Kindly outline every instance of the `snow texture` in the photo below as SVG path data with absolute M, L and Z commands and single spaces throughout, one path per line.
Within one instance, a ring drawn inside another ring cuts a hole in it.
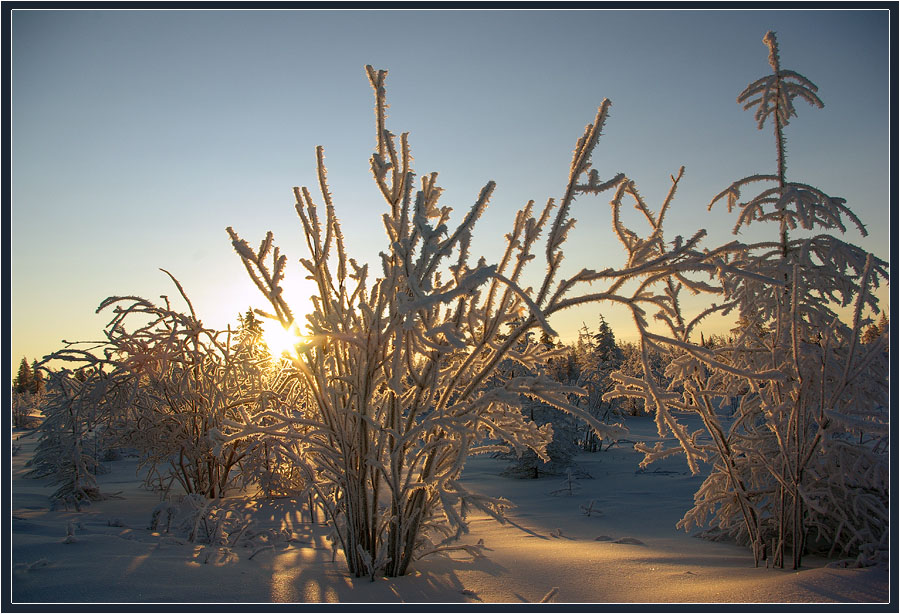
M 483 456 L 470 460 L 460 480 L 471 492 L 503 496 L 516 504 L 502 526 L 484 513 L 473 513 L 466 542 L 485 544 L 480 558 L 459 550 L 417 560 L 407 575 L 399 578 L 354 579 L 341 559 L 334 559 L 324 523 L 312 524 L 298 513 L 295 499 L 259 499 L 254 492 L 236 492 L 213 505 L 239 513 L 248 525 L 242 537 L 232 531 L 227 543 L 213 544 L 204 539 L 189 541 L 187 532 L 150 523 L 160 496 L 143 488 L 135 456 L 104 462 L 110 470 L 96 478 L 101 489 L 121 492 L 121 498 L 103 499 L 80 511 L 51 508 L 49 496 L 55 488 L 47 479 L 25 478 L 26 464 L 37 444 L 33 432 L 17 429 L 11 436 L 23 449 L 12 461 L 12 603 L 69 603 L 267 603 L 274 602 L 337 603 L 537 603 L 556 586 L 555 603 L 819 602 L 875 603 L 889 600 L 889 574 L 886 567 L 850 568 L 831 564 L 840 560 L 807 556 L 799 573 L 748 566 L 745 549 L 734 544 L 697 539 L 673 528 L 703 477 L 686 475 L 686 463 L 675 458 L 665 462 L 673 474 L 634 473 L 641 455 L 624 445 L 599 454 L 582 454 L 579 459 L 596 477 L 583 481 L 579 495 L 562 499 L 544 494 L 559 480 L 526 481 L 499 477 L 504 461 Z M 651 417 L 631 417 L 627 423 L 634 435 L 652 441 L 657 437 Z M 580 508 L 592 499 L 610 514 L 585 516 Z M 63 544 L 70 522 L 74 528 L 75 543 Z M 561 528 L 563 537 L 551 537 Z

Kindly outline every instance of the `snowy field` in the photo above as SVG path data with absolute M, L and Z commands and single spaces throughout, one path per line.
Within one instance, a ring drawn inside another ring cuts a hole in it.
M 639 456 L 627 440 L 605 452 L 579 456 L 579 462 L 594 478 L 577 481 L 571 492 L 551 493 L 566 486 L 563 479 L 518 480 L 499 476 L 506 463 L 494 458 L 471 458 L 462 479 L 472 491 L 507 497 L 516 505 L 504 526 L 483 515 L 472 515 L 471 532 L 463 543 L 485 542 L 485 557 L 474 559 L 462 551 L 418 560 L 406 577 L 373 580 L 349 578 L 340 552 L 334 561 L 324 528 L 298 516 L 290 499 L 256 500 L 248 496 L 232 496 L 223 505 L 252 520 L 248 529 L 260 535 L 270 530 L 282 536 L 270 548 L 216 547 L 191 543 L 182 536 L 148 528 L 160 495 L 141 488 L 134 457 L 106 463 L 110 471 L 98 478 L 102 492 L 119 494 L 80 510 L 50 510 L 51 487 L 46 481 L 23 478 L 38 435 L 13 429 L 12 486 L 12 603 L 218 602 L 231 603 L 303 602 L 380 603 L 528 603 L 547 599 L 556 603 L 803 602 L 885 603 L 889 598 L 889 571 L 884 568 L 848 569 L 826 567 L 829 560 L 808 556 L 801 571 L 755 568 L 748 548 L 696 538 L 674 528 L 703 478 L 690 476 L 683 461 L 675 458 L 638 471 Z M 645 418 L 628 418 L 629 441 L 655 441 L 653 421 Z

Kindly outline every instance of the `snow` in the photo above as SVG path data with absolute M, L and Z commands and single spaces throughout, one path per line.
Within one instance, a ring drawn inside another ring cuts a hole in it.
M 656 442 L 655 426 L 650 418 L 627 418 L 628 438 L 608 450 L 576 458 L 594 479 L 578 480 L 571 496 L 548 494 L 564 486 L 565 478 L 522 480 L 499 476 L 508 461 L 486 457 L 470 458 L 460 483 L 478 493 L 509 498 L 515 505 L 505 526 L 484 515 L 473 514 L 465 544 L 485 543 L 483 559 L 459 552 L 416 560 L 407 576 L 374 580 L 350 577 L 340 552 L 334 560 L 324 527 L 299 517 L 289 499 L 257 500 L 252 493 L 230 496 L 226 503 L 232 509 L 251 515 L 253 531 L 274 530 L 286 537 L 270 548 L 222 548 L 188 542 L 185 538 L 147 529 L 160 494 L 141 489 L 135 457 L 104 463 L 111 470 L 97 478 L 102 492 L 120 494 L 78 510 L 50 509 L 48 481 L 23 478 L 38 436 L 20 428 L 12 431 L 13 444 L 21 448 L 11 459 L 12 495 L 12 603 L 192 603 L 338 602 L 343 603 L 520 603 L 541 601 L 546 595 L 554 603 L 815 602 L 883 603 L 889 601 L 888 569 L 881 567 L 850 569 L 825 567 L 829 560 L 808 556 L 799 571 L 754 567 L 750 549 L 693 537 L 675 528 L 704 476 L 691 476 L 682 458 L 668 458 L 643 471 L 637 469 L 641 455 L 632 449 L 632 441 Z M 592 514 L 584 513 L 593 499 Z

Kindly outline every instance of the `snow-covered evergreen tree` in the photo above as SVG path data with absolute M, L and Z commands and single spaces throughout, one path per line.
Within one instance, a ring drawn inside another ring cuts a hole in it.
M 611 376 L 622 364 L 624 356 L 616 342 L 614 333 L 601 313 L 597 331 L 592 331 L 585 325 L 579 334 L 576 351 L 580 369 L 579 385 L 585 388 L 587 395 L 582 401 L 595 417 L 605 422 L 619 415 L 619 399 L 604 399 L 604 395 L 614 388 L 615 383 Z M 578 438 L 584 451 L 594 452 L 601 449 L 602 441 L 598 440 L 593 432 L 581 429 Z
M 29 392 L 34 395 L 39 395 L 44 389 L 45 382 L 43 373 L 37 360 L 32 361 L 32 377 L 31 386 Z
M 83 505 L 103 498 L 96 481 L 96 475 L 101 471 L 100 460 L 103 439 L 104 407 L 101 390 L 108 384 L 107 375 L 99 368 L 86 369 L 85 381 L 78 380 L 67 370 L 51 372 L 42 409 L 44 417 L 39 430 L 40 438 L 34 455 L 27 465 L 32 467 L 28 475 L 34 478 L 48 478 L 57 488 L 51 496 L 54 504 L 67 506 L 72 505 L 78 510 Z
M 879 337 L 883 336 L 887 337 L 889 333 L 888 324 L 888 320 L 885 312 L 882 312 L 881 316 L 877 324 L 873 323 L 866 328 L 862 338 L 862 343 L 867 344 L 877 341 Z
M 574 457 L 580 452 L 576 442 L 579 436 L 579 428 L 583 423 L 586 430 L 590 430 L 590 426 L 585 424 L 576 417 L 543 402 L 525 397 L 522 401 L 522 410 L 530 421 L 539 427 L 550 429 L 550 438 L 542 455 L 531 448 L 500 454 L 511 461 L 502 474 L 509 477 L 533 479 L 549 476 L 565 475 L 567 471 L 574 471 L 578 477 L 590 477 L 586 472 L 575 464 Z M 554 364 L 566 358 L 557 357 L 548 359 L 547 363 L 528 369 L 512 359 L 502 361 L 497 373 L 486 381 L 486 387 L 501 386 L 510 378 L 544 374 L 568 386 L 576 386 L 579 378 L 561 379 Z M 540 344 L 548 351 L 568 352 L 570 348 L 558 347 L 550 341 L 550 337 L 544 330 Z M 515 351 L 521 353 L 528 351 L 528 345 L 535 343 L 531 332 L 527 332 L 515 347 Z M 574 404 L 583 406 L 584 394 L 571 394 L 569 400 Z M 509 323 L 510 330 L 522 323 L 523 317 Z
M 16 378 L 14 378 L 13 385 L 15 392 L 22 393 L 31 391 L 33 387 L 33 372 L 26 358 L 23 357 L 19 366 Z
M 888 531 L 888 383 L 883 338 L 867 345 L 859 343 L 868 311 L 879 312 L 873 290 L 887 275 L 887 264 L 832 233 L 845 231 L 848 222 L 865 234 L 863 225 L 841 199 L 787 178 L 784 128 L 796 113 L 793 102 L 796 97 L 822 108 L 815 86 L 801 74 L 781 68 L 776 36 L 770 31 L 765 37 L 772 73 L 748 85 L 737 100 L 747 108 L 755 108 L 759 128 L 771 121 L 775 134 L 776 168 L 774 174 L 757 174 L 738 180 L 714 198 L 710 207 L 722 201 L 739 214 L 734 233 L 750 223 L 769 222 L 778 225 L 776 240 L 749 245 L 729 244 L 710 284 L 682 275 L 661 277 L 662 292 L 653 296 L 668 334 L 658 334 L 641 325 L 645 373 L 647 348 L 657 348 L 667 357 L 666 376 L 672 380 L 667 389 L 619 373 L 616 394 L 643 398 L 656 412 L 660 433 L 672 432 L 680 444 L 675 448 L 639 446 L 647 463 L 681 451 L 694 472 L 702 460 L 714 464 L 680 527 L 704 526 L 710 517 L 717 530 L 751 546 L 757 563 L 771 553 L 775 566 L 784 566 L 787 551 L 796 570 L 814 538 L 828 553 L 853 554 L 861 565 L 885 557 Z M 711 348 L 693 341 L 690 335 L 713 313 L 736 314 L 740 323 L 727 344 Z M 679 292 L 684 288 L 713 294 L 715 302 L 693 318 L 679 303 Z M 696 412 L 712 442 L 704 443 L 679 422 L 676 411 Z M 719 411 L 722 400 L 740 398 L 732 420 Z M 844 322 L 834 310 L 839 306 L 852 306 L 851 322 Z M 763 190 L 742 202 L 741 191 L 762 183 Z

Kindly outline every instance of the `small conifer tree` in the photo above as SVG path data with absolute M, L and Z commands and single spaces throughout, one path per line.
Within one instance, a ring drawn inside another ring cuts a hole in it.
M 44 390 L 44 377 L 41 370 L 38 365 L 38 361 L 36 359 L 32 362 L 31 371 L 32 376 L 31 379 L 31 383 L 29 391 L 34 395 L 38 395 Z
M 796 113 L 793 102 L 796 97 L 822 108 L 815 85 L 799 73 L 782 68 L 774 32 L 765 35 L 772 73 L 748 85 L 737 101 L 754 110 L 759 129 L 771 120 L 775 135 L 776 168 L 773 174 L 757 174 L 738 180 L 714 198 L 710 207 L 722 201 L 739 215 L 734 231 L 752 223 L 767 222 L 777 225 L 777 240 L 734 247 L 710 284 L 699 284 L 682 275 L 663 277 L 663 292 L 655 297 L 669 334 L 659 334 L 641 326 L 645 373 L 650 373 L 645 350 L 654 347 L 666 356 L 668 389 L 619 373 L 615 395 L 642 397 L 656 413 L 660 434 L 672 432 L 680 444 L 675 448 L 636 446 L 645 453 L 644 464 L 682 451 L 694 472 L 702 460 L 714 463 L 712 471 L 695 496 L 695 505 L 680 522 L 681 527 L 704 526 L 709 516 L 717 529 L 751 546 L 757 564 L 770 553 L 776 566 L 784 566 L 787 551 L 794 569 L 798 568 L 815 532 L 831 553 L 857 554 L 859 564 L 881 560 L 886 553 L 888 518 L 887 362 L 883 349 L 884 337 L 867 345 L 859 343 L 867 310 L 879 312 L 873 290 L 887 275 L 887 264 L 835 235 L 851 223 L 865 236 L 865 227 L 841 199 L 787 177 L 785 128 Z M 710 348 L 690 337 L 711 315 L 737 313 L 739 324 L 725 344 Z M 684 287 L 714 295 L 717 300 L 695 317 L 690 317 L 679 301 L 679 293 Z M 699 416 L 712 443 L 703 443 L 679 422 L 676 411 L 691 411 Z M 724 400 L 739 399 L 733 420 L 724 420 L 719 410 Z M 851 322 L 844 322 L 834 310 L 839 306 L 852 306 Z M 741 191 L 761 183 L 764 187 L 756 195 L 741 201 Z M 809 235 L 790 236 L 797 229 Z
M 33 387 L 33 379 L 32 370 L 26 358 L 23 356 L 14 383 L 14 390 L 18 393 L 30 392 Z

